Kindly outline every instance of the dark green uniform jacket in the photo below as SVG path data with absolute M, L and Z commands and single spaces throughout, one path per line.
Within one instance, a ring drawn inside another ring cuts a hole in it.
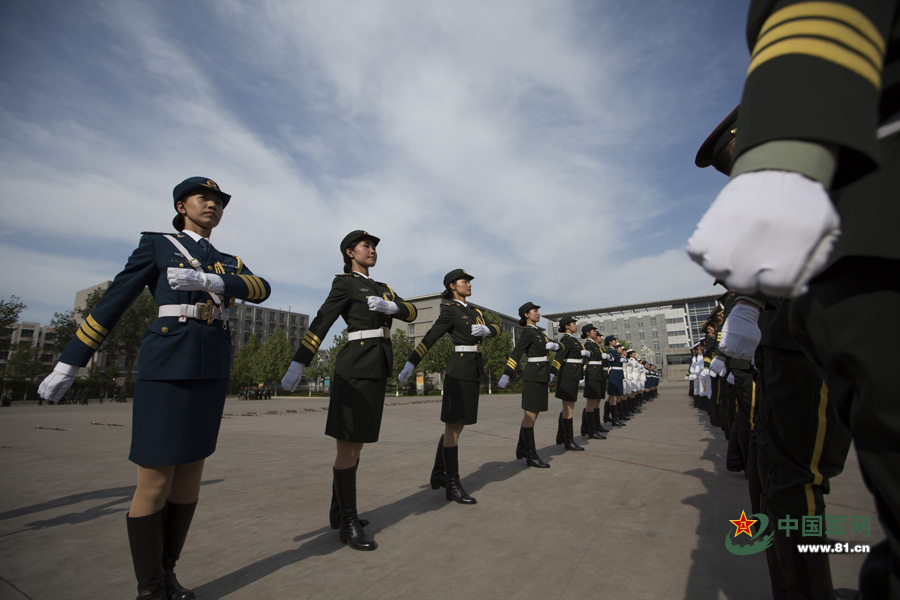
M 542 330 L 535 326 L 528 326 L 521 331 L 516 344 L 508 360 L 503 374 L 511 377 L 523 355 L 527 358 L 548 357 L 548 352 L 546 345 L 550 340 Z M 549 383 L 550 366 L 548 361 L 541 362 L 524 362 L 522 380 L 543 383 Z
M 568 333 L 563 335 L 559 341 L 561 348 L 556 354 L 551 365 L 551 373 L 556 374 L 561 379 L 580 381 L 583 375 L 583 363 L 584 359 L 581 355 L 581 352 L 584 348 L 580 341 Z M 581 363 L 570 363 L 565 361 L 568 359 L 578 359 Z
M 606 377 L 606 370 L 604 366 L 604 361 L 602 357 L 603 351 L 602 347 L 598 343 L 588 338 L 584 343 L 584 349 L 591 351 L 591 357 L 587 358 L 588 362 L 598 362 L 602 364 L 591 365 L 587 365 L 585 373 L 586 378 L 596 381 L 600 381 Z
M 385 327 L 389 333 L 393 317 L 409 322 L 416 320 L 417 311 L 413 305 L 405 302 L 385 283 L 377 282 L 357 272 L 337 276 L 333 281 L 331 291 L 309 327 L 293 360 L 308 366 L 331 327 L 340 315 L 347 324 L 348 333 Z M 349 341 L 339 352 L 335 366 L 335 372 L 345 377 L 374 379 L 387 378 L 392 373 L 393 357 L 390 337 L 381 337 Z M 367 300 L 368 296 L 378 296 L 397 304 L 399 311 L 393 316 L 369 310 Z
M 487 324 L 481 310 L 471 305 L 465 305 L 455 300 L 442 303 L 440 313 L 437 320 L 408 358 L 409 363 L 417 365 L 433 345 L 446 333 L 450 333 L 454 346 L 480 346 L 482 337 L 472 336 L 471 329 L 474 324 L 487 325 L 491 330 L 490 336 L 495 336 L 501 333 L 500 325 Z M 448 361 L 444 375 L 463 381 L 480 381 L 484 373 L 483 362 L 480 352 L 454 352 Z

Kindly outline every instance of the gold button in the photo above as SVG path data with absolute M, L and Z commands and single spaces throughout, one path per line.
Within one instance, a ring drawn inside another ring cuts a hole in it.
M 360 345 L 362 346 L 364 345 L 364 341 L 360 341 Z
M 162 327 L 161 329 L 162 333 L 167 333 L 169 330 L 169 328 L 167 327 Z
M 210 270 L 214 269 L 213 268 L 211 265 L 207 265 L 207 269 Z
M 183 263 L 179 263 L 179 267 L 183 268 L 184 266 L 184 264 Z

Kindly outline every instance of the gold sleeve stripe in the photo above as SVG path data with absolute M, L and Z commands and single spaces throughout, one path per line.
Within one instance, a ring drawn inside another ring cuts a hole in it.
M 401 303 L 407 307 L 409 314 L 408 321 L 414 321 L 417 317 L 417 310 L 415 306 L 406 302 Z
M 510 358 L 507 362 L 507 366 L 511 368 L 515 369 L 517 365 L 517 361 L 514 360 Z
M 841 19 L 854 26 L 856 31 L 845 25 L 817 18 L 806 18 L 779 26 L 785 19 L 781 14 L 789 10 L 785 8 L 771 16 L 764 27 L 764 32 L 757 41 L 748 70 L 747 76 L 766 62 L 788 55 L 805 55 L 821 59 L 845 68 L 870 82 L 876 89 L 880 89 L 884 42 L 879 33 L 865 16 L 848 7 L 839 7 L 856 18 Z M 856 20 L 863 20 L 869 27 L 857 26 Z M 858 30 L 871 30 L 869 35 L 860 35 Z M 805 3 L 810 4 L 830 4 L 826 3 Z M 806 5 L 796 5 L 794 8 Z
M 314 353 L 317 352 L 317 346 L 315 346 L 309 343 L 309 341 L 304 338 L 301 342 L 301 346 L 302 345 Z
M 427 353 L 427 349 L 424 344 L 424 343 L 421 342 L 416 346 L 415 351 L 419 356 L 421 359 Z
M 99 343 L 96 342 L 85 335 L 83 333 L 81 329 L 76 332 L 76 336 L 84 343 L 95 350 L 99 347 Z
M 256 291 L 251 282 L 249 281 L 247 276 L 243 275 L 239 275 L 242 281 L 244 282 L 248 289 L 248 299 L 255 299 Z
M 87 326 L 87 323 L 83 323 L 79 330 L 86 336 L 97 342 L 98 344 L 102 342 L 105 338 L 104 337 Z
M 764 24 L 759 35 L 761 39 L 772 29 L 790 20 L 808 18 L 824 19 L 828 18 L 842 22 L 852 27 L 865 36 L 873 43 L 882 55 L 886 52 L 886 43 L 877 28 L 864 14 L 851 7 L 831 2 L 814 1 L 796 4 L 777 11 L 770 16 Z
M 384 284 L 388 289 L 390 292 L 392 296 L 393 297 L 387 300 L 392 300 L 396 298 L 396 294 L 389 284 Z
M 249 274 L 248 278 L 254 285 L 257 292 L 256 299 L 264 299 L 266 295 L 265 288 L 261 280 L 257 277 Z
M 104 336 L 108 334 L 108 330 L 99 324 L 91 315 L 87 315 L 86 321 L 89 325 L 92 328 Z
M 321 339 L 311 331 L 307 330 L 307 331 L 304 337 L 310 339 L 317 346 L 321 344 Z
M 704 361 L 706 364 L 710 364 L 712 359 L 708 357 L 704 357 Z
M 255 276 L 241 275 L 240 276 L 247 286 L 249 293 L 248 299 L 254 300 L 257 299 L 262 299 L 264 296 L 264 288 Z
M 495 332 L 495 335 L 499 336 L 502 332 L 501 328 L 499 325 L 493 324 L 490 326 L 493 327 Z
M 557 370 L 560 366 L 560 365 L 559 361 L 555 360 L 554 360 L 551 365 L 551 366 L 557 368 Z

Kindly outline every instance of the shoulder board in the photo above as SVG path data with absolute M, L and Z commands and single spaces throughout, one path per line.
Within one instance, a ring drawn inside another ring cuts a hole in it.
M 335 277 L 346 277 L 350 275 L 349 273 L 341 273 L 339 274 L 335 274 Z
M 445 306 L 451 307 L 455 304 L 453 302 L 449 301 L 442 304 Z
M 378 281 L 374 282 L 385 287 L 390 287 L 389 284 L 382 282 Z
M 185 235 L 177 232 L 166 233 L 168 232 L 154 231 L 143 231 L 142 230 L 141 235 L 166 235 L 181 236 Z

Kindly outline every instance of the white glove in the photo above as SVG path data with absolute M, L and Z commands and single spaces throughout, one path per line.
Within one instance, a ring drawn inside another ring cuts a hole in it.
M 710 274 L 723 281 L 729 289 L 749 293 L 760 291 L 773 296 L 790 297 L 806 292 L 808 281 L 823 269 L 833 246 L 840 234 L 840 220 L 826 190 L 821 184 L 794 172 L 765 170 L 741 174 L 728 183 L 702 218 L 688 244 L 687 253 Z
M 205 291 L 220 294 L 224 292 L 224 281 L 218 274 L 212 274 L 202 273 L 193 269 L 185 268 L 173 268 L 171 267 L 167 269 L 167 279 L 169 284 L 173 290 L 182 291 Z
M 400 383 L 405 384 L 408 380 L 414 370 L 414 366 L 411 362 L 407 361 L 398 377 Z
M 501 389 L 505 389 L 508 385 L 510 379 L 508 375 L 504 374 L 498 381 L 498 385 Z
M 581 352 L 581 356 L 586 358 L 591 356 L 591 352 L 587 350 L 582 350 Z
M 375 311 L 391 315 L 395 314 L 399 311 L 397 304 L 395 303 L 376 296 L 369 296 L 367 299 L 368 306 L 370 311 Z
M 692 381 L 697 379 L 698 377 L 696 373 L 693 373 L 689 376 Z
M 80 367 L 69 365 L 65 363 L 58 362 L 51 373 L 43 380 L 38 389 L 39 396 L 48 401 L 54 403 L 60 399 L 72 385 Z
M 725 354 L 734 358 L 748 360 L 752 358 L 761 339 L 761 334 L 758 324 L 758 318 L 760 314 L 760 309 L 753 305 L 739 303 L 734 306 L 723 326 L 721 339 L 718 348 Z
M 710 369 L 705 367 L 701 370 L 701 375 L 704 376 L 710 376 Z
M 473 324 L 471 327 L 471 335 L 478 337 L 489 336 L 492 332 L 488 326 L 479 324 Z
M 725 362 L 717 357 L 712 360 L 709 368 L 711 372 L 718 376 L 724 376 L 726 371 L 726 367 Z
M 602 359 L 607 360 L 611 359 L 610 358 L 610 355 L 606 353 L 602 353 L 601 355 Z
M 733 373 L 729 373 L 729 374 L 726 379 L 727 383 L 734 385 L 735 383 L 735 379 Z
M 556 375 L 552 373 L 551 373 L 550 376 L 549 383 L 553 383 L 554 379 L 555 381 Z
M 302 378 L 304 370 L 304 365 L 295 361 L 292 361 L 286 373 L 281 380 L 281 385 L 286 391 L 294 392 L 298 388 Z
M 549 342 L 545 345 L 545 349 L 551 351 L 557 351 L 560 349 L 560 345 L 557 343 L 553 342 Z

